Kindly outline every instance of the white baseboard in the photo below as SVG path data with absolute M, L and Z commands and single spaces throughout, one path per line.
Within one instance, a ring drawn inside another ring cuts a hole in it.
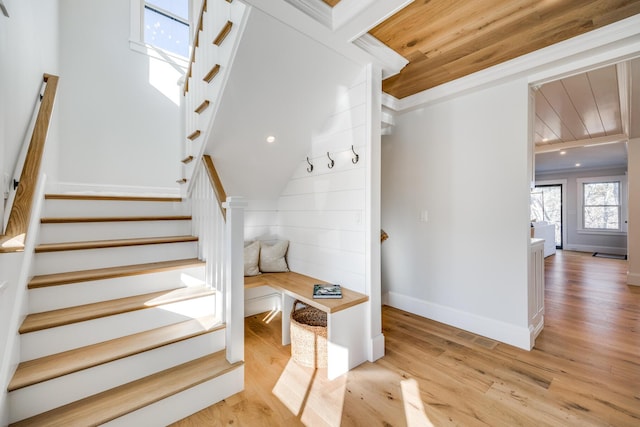
M 597 246 L 589 245 L 567 244 L 569 245 L 564 245 L 563 249 L 572 251 L 587 252 L 598 252 L 610 254 L 622 255 L 626 255 L 628 249 L 624 248 L 617 247 Z
M 126 185 L 115 185 L 93 184 L 65 182 L 58 182 L 56 183 L 51 183 L 47 185 L 47 193 L 80 194 L 84 195 L 91 194 L 106 194 L 118 196 L 127 196 L 131 195 L 140 196 L 169 197 L 180 197 L 180 189 L 171 187 L 128 186 Z
M 533 348 L 535 344 L 535 340 L 542 330 L 544 326 L 544 316 L 540 316 L 538 320 L 537 324 L 529 326 L 530 334 L 530 349 L 532 349 Z
M 450 307 L 432 303 L 409 296 L 389 291 L 387 295 L 387 305 L 424 317 L 499 341 L 526 350 L 530 350 L 530 332 L 528 327 L 522 327 L 471 313 L 466 312 Z
M 379 335 L 371 339 L 371 349 L 369 361 L 373 362 L 381 358 L 385 355 L 385 338 L 383 334 L 379 334 Z
M 640 286 L 640 274 L 634 273 L 628 273 L 627 276 L 627 284 L 635 286 Z

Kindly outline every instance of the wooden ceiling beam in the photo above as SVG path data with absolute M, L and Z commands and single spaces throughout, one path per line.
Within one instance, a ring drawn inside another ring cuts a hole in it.
M 535 146 L 535 154 L 553 152 L 573 148 L 601 145 L 609 144 L 628 141 L 628 135 L 623 134 L 604 136 L 595 138 L 572 141 L 539 145 Z

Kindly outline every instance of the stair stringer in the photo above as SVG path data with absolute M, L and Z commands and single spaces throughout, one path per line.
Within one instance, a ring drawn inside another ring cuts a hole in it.
M 208 0 L 207 9 L 203 15 L 203 40 L 196 49 L 193 62 L 190 66 L 191 75 L 187 75 L 185 95 L 182 99 L 186 116 L 185 123 L 184 135 L 190 135 L 197 130 L 201 131 L 200 136 L 193 140 L 185 137 L 183 158 L 193 158 L 187 163 L 183 163 L 182 179 L 186 179 L 186 186 L 183 186 L 181 193 L 184 197 L 192 194 L 194 182 L 194 178 L 208 145 L 213 139 L 215 119 L 221 106 L 226 86 L 232 71 L 235 59 L 252 7 L 238 1 L 232 2 L 225 0 Z M 220 29 L 220 20 L 213 16 L 223 10 L 227 10 L 226 19 L 233 23 L 233 27 L 222 43 L 218 46 L 211 43 Z M 217 63 L 221 66 L 215 78 L 210 82 L 201 81 L 206 72 Z M 199 113 L 194 110 L 204 101 L 209 101 L 207 109 Z

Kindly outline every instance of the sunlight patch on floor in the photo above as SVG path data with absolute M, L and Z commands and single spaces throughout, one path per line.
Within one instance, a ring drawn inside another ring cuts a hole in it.
M 433 427 L 433 425 L 426 414 L 420 394 L 419 385 L 415 379 L 406 379 L 401 382 L 402 397 L 404 405 L 405 414 L 408 427 Z
M 298 415 L 300 414 L 304 404 L 315 373 L 315 369 L 303 367 L 291 360 L 287 364 L 272 391 L 277 398 L 294 414 Z

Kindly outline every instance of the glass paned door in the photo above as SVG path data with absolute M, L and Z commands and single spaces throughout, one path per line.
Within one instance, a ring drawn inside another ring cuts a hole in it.
M 562 239 L 562 184 L 553 184 L 551 185 L 540 185 L 531 190 L 531 216 L 532 220 L 541 221 L 545 221 L 555 226 L 555 241 L 557 249 L 562 249 L 563 244 Z

